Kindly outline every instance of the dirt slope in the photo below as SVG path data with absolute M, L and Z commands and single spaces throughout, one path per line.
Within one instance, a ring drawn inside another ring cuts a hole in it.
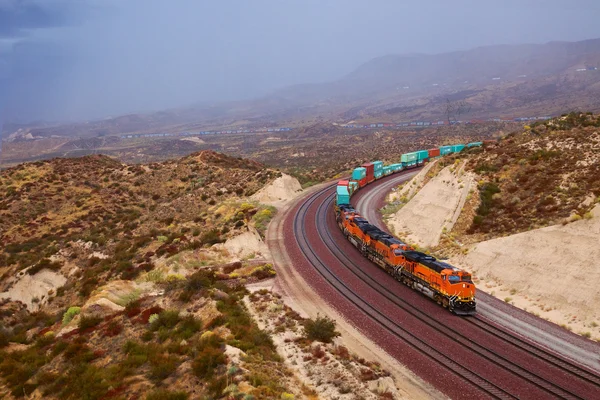
M 600 320 L 600 287 L 597 283 L 600 279 L 600 269 L 597 264 L 600 254 L 600 204 L 592 210 L 592 217 L 565 225 L 556 225 L 478 243 L 472 246 L 466 256 L 457 256 L 453 258 L 453 264 L 468 267 L 479 278 L 482 287 L 496 296 L 567 327 L 577 333 L 588 334 L 600 340 L 600 331 L 596 325 Z
M 441 170 L 439 174 L 432 179 L 405 205 L 399 211 L 387 218 L 387 223 L 396 234 L 412 243 L 428 248 L 437 245 L 443 232 L 451 229 L 455 219 L 455 215 L 460 213 L 461 205 L 468 194 L 473 180 L 471 174 L 463 173 L 464 161 L 454 166 L 448 166 Z

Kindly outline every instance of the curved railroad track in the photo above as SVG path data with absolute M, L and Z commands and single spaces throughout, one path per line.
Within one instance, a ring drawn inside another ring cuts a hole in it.
M 292 226 L 283 237 L 295 267 L 312 287 L 346 318 L 356 323 L 357 328 L 394 357 L 449 396 L 455 398 L 554 398 L 575 399 L 600 398 L 600 376 L 593 371 L 577 364 L 512 333 L 483 318 L 460 318 L 452 315 L 423 296 L 403 286 L 362 256 L 345 238 L 337 226 L 333 211 L 334 187 L 328 186 L 307 197 L 290 212 L 286 222 Z M 388 189 L 402 179 L 406 179 L 410 172 L 381 180 L 376 184 Z M 369 187 L 362 190 L 368 194 Z

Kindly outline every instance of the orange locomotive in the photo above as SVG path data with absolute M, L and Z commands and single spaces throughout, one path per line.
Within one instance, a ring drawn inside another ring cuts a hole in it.
M 371 224 L 349 205 L 341 205 L 335 209 L 338 224 L 349 241 L 360 250 L 362 254 L 374 262 L 399 281 L 421 292 L 452 312 L 459 315 L 474 315 L 476 310 L 475 295 L 475 286 L 472 281 L 470 274 L 424 253 L 416 251 L 405 243 L 398 239 L 382 231 L 377 227 Z

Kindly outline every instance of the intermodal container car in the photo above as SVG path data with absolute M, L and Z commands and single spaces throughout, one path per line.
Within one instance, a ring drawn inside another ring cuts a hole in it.
M 402 163 L 394 163 L 396 164 L 391 164 L 390 166 L 394 172 L 402 171 L 403 167 Z
M 483 144 L 483 142 L 474 142 L 467 144 L 468 149 L 469 148 L 474 147 L 481 147 Z
M 428 150 L 421 150 L 416 152 L 417 156 L 417 160 L 420 161 L 425 160 L 429 158 L 429 155 Z
M 362 167 L 366 169 L 366 175 L 367 181 L 368 183 L 372 182 L 375 178 L 374 173 L 374 164 L 372 163 L 364 163 L 366 164 L 362 164 Z
M 410 163 L 416 161 L 417 161 L 418 157 L 417 152 L 414 152 L 410 153 L 406 153 L 401 155 L 401 162 L 404 163 Z
M 440 156 L 440 150 L 439 148 L 435 148 L 433 149 L 429 149 L 428 151 L 430 159 L 431 158 L 437 157 Z
M 339 180 L 337 186 L 340 187 L 340 186 L 347 187 L 351 196 L 352 193 L 349 187 L 349 181 L 347 180 Z
M 453 152 L 457 153 L 458 152 L 462 151 L 465 147 L 465 145 L 463 144 L 456 144 L 458 145 L 453 145 L 452 148 Z
M 442 146 L 438 149 L 440 149 L 440 155 L 445 155 L 453 153 L 453 146 Z
M 350 204 L 350 194 L 348 190 L 348 187 L 344 186 L 337 186 L 337 192 L 336 201 L 338 206 L 344 204 Z
M 360 167 L 354 169 L 352 175 L 352 179 L 358 181 L 359 181 L 362 179 L 366 178 L 366 168 Z

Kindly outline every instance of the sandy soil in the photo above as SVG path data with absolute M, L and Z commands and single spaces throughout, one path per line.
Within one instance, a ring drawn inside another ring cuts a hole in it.
M 254 229 L 229 239 L 222 245 L 228 251 L 230 255 L 236 258 L 241 259 L 254 255 L 256 257 L 261 257 L 267 259 L 271 259 L 268 247 L 263 241 L 258 233 Z
M 44 269 L 31 276 L 24 271 L 20 272 L 15 279 L 14 284 L 5 292 L 0 293 L 0 299 L 8 298 L 14 301 L 19 301 L 26 305 L 29 310 L 34 311 L 38 310 L 41 305 L 45 303 L 49 295 L 66 283 L 67 279 L 61 274 L 47 269 Z
M 282 174 L 282 176 L 276 179 L 270 184 L 266 186 L 250 197 L 258 202 L 279 207 L 297 196 L 302 192 L 302 188 L 298 180 L 286 174 Z
M 491 294 L 516 306 L 579 333 L 600 340 L 600 287 L 597 283 L 600 279 L 600 269 L 597 264 L 600 254 L 600 205 L 596 205 L 592 213 L 592 219 L 573 222 L 566 225 L 557 225 L 479 243 L 470 248 L 468 254 L 455 257 L 452 261 L 455 265 L 471 269 L 479 280 L 479 286 Z
M 463 172 L 462 165 L 456 167 L 446 167 L 435 177 L 430 180 L 412 199 L 397 212 L 391 215 L 387 220 L 388 227 L 399 236 L 422 247 L 431 247 L 437 245 L 444 230 L 451 230 L 460 212 L 471 187 L 473 183 L 473 177 L 469 174 Z M 412 187 L 412 183 L 404 186 Z M 420 173 L 415 179 L 419 178 Z

